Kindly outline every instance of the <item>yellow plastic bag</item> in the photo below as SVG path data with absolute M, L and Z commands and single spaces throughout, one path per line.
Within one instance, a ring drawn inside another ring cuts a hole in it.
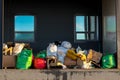
M 70 58 L 71 59 L 76 60 L 77 59 L 77 55 L 74 50 L 68 50 L 66 56 Z

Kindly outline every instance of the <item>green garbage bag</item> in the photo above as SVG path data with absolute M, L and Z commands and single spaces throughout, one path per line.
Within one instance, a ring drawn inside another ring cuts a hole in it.
M 103 56 L 102 59 L 102 68 L 115 68 L 116 66 L 115 56 L 112 54 L 107 54 Z
M 21 51 L 22 52 L 18 54 L 16 64 L 16 68 L 19 69 L 27 69 L 31 67 L 32 63 L 32 50 L 29 50 L 25 49 Z
M 39 52 L 36 56 L 36 58 L 46 58 L 46 50 L 43 50 Z

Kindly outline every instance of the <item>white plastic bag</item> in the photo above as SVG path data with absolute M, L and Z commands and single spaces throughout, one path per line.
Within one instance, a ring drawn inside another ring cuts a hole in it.
M 82 50 L 79 45 L 76 49 L 77 54 L 80 50 L 81 52 Z
M 13 54 L 16 55 L 17 55 L 21 52 L 25 45 L 24 43 L 15 43 L 15 47 L 13 49 Z
M 66 55 L 68 49 L 67 49 L 63 47 L 58 47 L 58 52 L 57 50 L 58 57 L 58 61 L 62 62 L 63 64 L 64 62 L 64 58 Z
M 71 43 L 67 41 L 63 41 L 61 44 L 62 47 L 69 49 L 72 47 Z
M 57 57 L 57 47 L 54 43 L 50 43 L 48 47 L 47 48 L 47 58 L 49 56 L 53 56 Z
M 3 50 L 8 49 L 8 48 L 7 44 L 3 43 Z

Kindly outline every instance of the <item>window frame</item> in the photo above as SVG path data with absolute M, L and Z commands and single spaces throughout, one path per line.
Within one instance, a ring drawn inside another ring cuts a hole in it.
M 82 42 L 98 42 L 99 40 L 99 25 L 98 20 L 99 22 L 99 16 L 94 15 L 95 19 L 95 31 L 90 31 L 91 26 L 90 22 L 90 18 L 92 15 L 91 16 L 87 15 L 83 15 L 77 14 L 79 15 L 74 15 L 74 41 L 75 43 Z M 84 22 L 85 27 L 85 31 L 81 31 L 77 32 L 76 29 L 76 16 L 84 16 L 85 17 Z M 77 33 L 84 33 L 85 35 L 85 40 L 84 40 L 80 39 L 82 40 L 77 40 L 77 35 L 76 37 Z M 94 33 L 94 37 L 95 39 L 94 40 L 90 40 L 90 37 L 91 33 Z M 88 32 L 87 29 L 87 16 L 88 18 Z M 87 39 L 87 34 L 89 37 L 88 41 Z M 89 35 L 89 33 L 90 33 L 90 34 Z
M 17 42 L 28 42 L 32 43 L 36 41 L 35 38 L 36 25 L 36 16 L 33 14 L 15 14 L 14 17 L 14 41 Z M 15 16 L 34 16 L 34 31 L 15 31 Z M 29 40 L 16 40 L 15 37 L 15 33 L 33 33 L 34 37 L 33 35 L 33 41 Z

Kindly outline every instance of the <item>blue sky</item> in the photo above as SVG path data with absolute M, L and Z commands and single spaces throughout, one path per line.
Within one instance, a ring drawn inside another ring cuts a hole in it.
M 15 31 L 34 31 L 34 16 L 28 16 L 24 15 L 26 16 L 22 16 L 18 15 L 20 16 L 15 16 Z
M 76 16 L 76 30 L 77 32 L 81 31 L 85 31 L 84 25 L 85 27 L 84 22 L 84 16 Z
M 76 32 L 85 31 L 84 18 L 84 16 L 76 16 Z M 77 33 L 76 36 L 77 40 L 82 39 L 84 40 L 85 38 L 85 34 L 83 33 Z

